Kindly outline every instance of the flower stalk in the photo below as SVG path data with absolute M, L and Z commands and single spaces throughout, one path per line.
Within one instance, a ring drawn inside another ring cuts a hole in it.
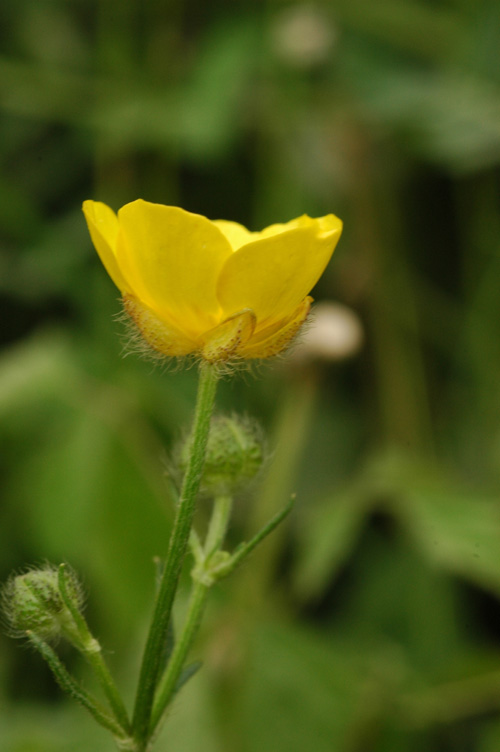
M 159 732 L 159 726 L 165 711 L 176 693 L 187 656 L 198 631 L 210 588 L 210 585 L 195 580 L 190 597 L 185 622 L 181 633 L 176 643 L 164 675 L 158 687 L 157 698 L 155 702 L 151 718 L 150 732 L 151 736 Z
M 227 531 L 232 505 L 232 498 L 227 495 L 219 497 L 215 500 L 205 542 L 203 547 L 199 546 L 193 552 L 195 556 L 195 567 L 192 572 L 193 584 L 186 615 L 182 631 L 176 643 L 164 675 L 158 687 L 151 722 L 151 735 L 158 732 L 164 712 L 179 688 L 179 683 L 190 648 L 198 631 L 210 588 L 216 580 L 209 573 L 211 560 L 221 551 Z M 208 576 L 203 576 L 206 570 Z
M 116 720 L 125 731 L 130 732 L 130 721 L 124 703 L 103 657 L 100 643 L 95 639 L 90 631 L 86 621 L 82 614 L 75 605 L 68 592 L 67 568 L 65 564 L 60 564 L 58 571 L 58 577 L 59 591 L 66 607 L 71 614 L 79 637 L 78 642 L 74 642 L 75 646 L 86 658 L 90 664 L 105 694 Z
M 195 560 L 195 566 L 192 572 L 193 584 L 182 631 L 176 643 L 165 672 L 158 687 L 152 714 L 150 732 L 153 739 L 158 733 L 165 716 L 165 712 L 179 688 L 186 660 L 199 628 L 210 588 L 219 580 L 231 573 L 262 540 L 269 535 L 291 510 L 294 499 L 247 543 L 240 544 L 232 555 L 223 550 L 224 542 L 232 506 L 232 499 L 227 496 L 220 496 L 215 501 L 205 543 L 201 546 L 198 536 L 194 533 L 191 538 L 191 547 Z
M 214 404 L 218 374 L 217 367 L 204 362 L 200 367 L 200 377 L 192 435 L 192 449 L 183 483 L 164 567 L 156 599 L 155 607 L 143 658 L 136 697 L 132 726 L 132 732 L 137 744 L 138 752 L 146 751 L 150 733 L 150 721 L 163 651 L 169 628 L 173 603 L 192 526 L 196 499 L 202 475 L 206 448 Z
M 127 743 L 130 739 L 126 729 L 105 710 L 93 696 L 89 693 L 72 677 L 48 643 L 32 631 L 26 630 L 26 637 L 47 662 L 57 682 L 62 689 L 89 711 L 96 721 L 102 726 L 112 732 L 119 744 Z

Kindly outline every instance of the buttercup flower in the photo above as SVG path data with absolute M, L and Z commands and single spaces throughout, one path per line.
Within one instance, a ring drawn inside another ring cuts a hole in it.
M 260 232 L 251 232 L 237 223 L 223 220 L 212 221 L 179 208 L 151 203 L 139 199 L 122 207 L 116 215 L 105 203 L 84 201 L 83 208 L 93 243 L 108 273 L 121 292 L 125 309 L 151 347 L 167 356 L 182 356 L 194 353 L 211 362 L 225 361 L 231 358 L 267 358 L 285 349 L 306 319 L 312 300 L 308 294 L 323 272 L 340 237 L 343 223 L 334 215 L 313 219 L 305 215 L 287 223 L 272 225 Z

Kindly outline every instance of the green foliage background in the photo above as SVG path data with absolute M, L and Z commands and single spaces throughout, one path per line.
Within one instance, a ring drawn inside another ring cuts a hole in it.
M 130 701 L 152 597 L 155 556 L 164 553 L 172 510 L 163 466 L 166 450 L 191 417 L 196 371 L 164 371 L 133 357 L 122 360 L 117 294 L 91 247 L 80 209 L 84 198 L 101 199 L 115 208 L 138 197 L 241 222 L 255 229 L 302 214 L 336 213 L 345 220 L 345 234 L 315 294 L 316 299 L 335 299 L 355 309 L 367 333 L 361 353 L 348 362 L 299 371 L 284 363 L 222 384 L 219 407 L 249 412 L 268 426 L 273 454 L 266 477 L 238 504 L 233 539 L 248 535 L 297 491 L 297 507 L 285 527 L 253 555 L 252 561 L 216 590 L 195 652 L 205 667 L 179 696 L 157 752 L 497 752 L 500 747 L 500 201 L 500 7 L 496 0 L 334 0 L 314 3 L 238 0 L 2 0 L 0 11 L 0 302 L 2 313 L 0 372 L 0 575 L 31 562 L 68 560 L 82 575 L 88 592 L 87 614 Z M 82 710 L 67 704 L 38 657 L 2 636 L 0 643 L 0 747 L 3 752 L 106 752 L 113 744 Z M 87 670 L 67 651 L 66 662 L 88 682 Z

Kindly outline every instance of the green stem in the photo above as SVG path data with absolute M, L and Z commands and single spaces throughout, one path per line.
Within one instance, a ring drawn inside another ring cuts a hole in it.
M 164 644 L 168 630 L 173 602 L 178 583 L 189 537 L 203 468 L 212 412 L 214 407 L 216 387 L 218 376 L 217 367 L 204 362 L 200 368 L 200 377 L 192 436 L 191 454 L 184 479 L 161 581 L 159 587 L 153 616 L 143 658 L 137 692 L 132 726 L 134 737 L 138 744 L 138 752 L 146 749 L 149 736 L 150 719 Z
M 192 590 L 182 631 L 176 643 L 165 672 L 159 684 L 152 715 L 151 728 L 151 734 L 157 732 L 164 712 L 177 690 L 180 677 L 189 651 L 198 630 L 209 590 L 211 585 L 201 579 L 195 579 Z M 205 541 L 203 548 L 198 549 L 198 554 L 202 559 L 197 562 L 197 566 L 210 565 L 211 556 L 222 548 L 226 533 L 232 506 L 232 498 L 227 495 L 216 497 Z
M 224 541 L 226 533 L 232 506 L 232 497 L 225 495 L 216 498 L 214 504 L 213 510 L 204 547 L 204 552 L 206 557 L 210 556 L 213 552 L 220 549 Z
M 47 643 L 29 630 L 26 634 L 31 643 L 40 653 L 47 662 L 61 688 L 88 710 L 98 723 L 112 732 L 119 741 L 124 742 L 128 741 L 127 731 L 115 719 L 108 715 L 95 699 L 70 675 L 53 650 Z
M 175 693 L 188 653 L 198 630 L 210 587 L 199 581 L 195 581 L 190 598 L 185 622 L 181 633 L 176 643 L 166 670 L 159 685 L 157 696 L 153 710 L 150 730 L 152 735 L 157 731 L 164 712 Z
M 123 701 L 103 657 L 100 644 L 93 636 L 83 616 L 75 605 L 68 592 L 66 565 L 62 563 L 59 568 L 58 577 L 59 590 L 66 606 L 70 612 L 77 630 L 79 640 L 71 639 L 76 648 L 83 653 L 89 662 L 101 685 L 116 719 L 120 726 L 130 732 L 130 721 Z

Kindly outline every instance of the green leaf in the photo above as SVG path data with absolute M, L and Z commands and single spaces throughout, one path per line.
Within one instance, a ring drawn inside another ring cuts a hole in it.
M 180 675 L 174 690 L 174 697 L 182 688 L 198 671 L 202 665 L 202 661 L 196 661 L 189 665 L 184 668 Z
M 371 505 L 370 498 L 364 485 L 356 483 L 348 488 L 325 497 L 310 510 L 304 509 L 302 513 L 303 517 L 297 528 L 299 548 L 294 570 L 294 585 L 297 595 L 303 600 L 313 600 L 319 597 L 332 580 L 349 555 L 358 538 Z
M 496 720 L 491 720 L 485 723 L 484 729 L 479 742 L 477 750 L 479 752 L 497 752 L 500 748 L 500 721 Z
M 213 677 L 209 677 L 207 671 L 200 671 L 196 682 L 188 682 L 173 708 L 168 714 L 168 718 L 157 745 L 159 750 L 176 750 L 176 752 L 220 752 L 222 746 L 217 726 L 214 720 L 214 688 Z
M 457 10 L 443 6 L 429 5 L 411 0 L 381 0 L 376 3 L 370 3 L 365 0 L 338 0 L 335 10 L 342 24 L 361 35 L 367 35 L 398 50 L 410 53 L 424 61 L 440 62 L 453 56 L 456 50 L 460 50 L 467 41 L 468 27 L 465 19 Z
M 159 674 L 161 674 L 167 665 L 175 645 L 175 632 L 174 628 L 173 619 L 170 620 L 170 621 L 168 630 L 164 646 L 164 650 L 159 658 L 160 669 Z
M 191 81 L 187 82 L 180 102 L 181 124 L 180 141 L 186 152 L 193 157 L 209 157 L 220 156 L 245 123 L 241 118 L 242 104 L 246 93 L 245 88 L 262 49 L 260 45 L 254 17 L 240 17 L 236 22 L 228 22 L 225 17 L 224 22 L 214 27 L 206 37 L 207 42 L 203 48 Z
M 15 414 L 16 420 L 27 406 L 33 419 L 33 405 L 57 396 L 67 399 L 81 384 L 81 377 L 74 365 L 73 354 L 68 341 L 62 335 L 47 333 L 38 334 L 3 352 L 0 361 L 0 413 L 3 422 L 6 415 Z
M 400 512 L 408 525 L 408 531 L 421 552 L 430 561 L 448 571 L 463 577 L 496 594 L 500 595 L 500 508 L 498 498 L 478 495 L 476 491 L 468 491 L 451 484 L 440 488 L 424 487 L 409 489 L 408 503 L 400 506 Z
M 219 552 L 224 557 L 221 564 L 214 566 L 213 573 L 217 578 L 226 576 L 232 572 L 265 538 L 273 532 L 282 521 L 286 518 L 293 508 L 295 496 L 292 496 L 288 504 L 269 521 L 250 541 L 239 543 L 232 555 L 225 552 Z
M 154 574 L 153 557 L 166 551 L 168 536 L 168 512 L 162 493 L 160 450 L 158 445 L 156 458 L 137 442 L 134 434 L 142 432 L 140 421 L 116 395 L 111 399 L 105 385 L 100 385 L 89 402 L 83 401 L 79 409 L 67 407 L 54 411 L 35 452 L 23 457 L 23 471 L 13 489 L 13 500 L 23 507 L 26 534 L 35 558 L 41 556 L 74 564 L 92 583 L 92 599 L 100 599 L 102 608 L 127 627 L 120 630 L 119 638 L 124 640 L 150 602 Z
M 277 623 L 261 625 L 253 640 L 253 649 L 249 657 L 249 678 L 245 694 L 244 727 L 242 731 L 250 752 L 269 750 L 276 752 L 303 752 L 312 748 L 317 752 L 341 752 L 349 748 L 347 744 L 366 705 L 365 697 L 367 670 L 357 650 L 343 643 L 336 643 L 332 636 Z
M 16 702 L 11 705 L 3 702 L 1 735 L 2 745 L 2 752 L 68 752 L 68 740 L 71 740 L 71 752 L 109 752 L 113 745 L 108 733 L 104 730 L 74 702 L 68 700 L 67 702 L 54 703 L 49 714 L 46 704 L 35 705 Z
M 374 653 L 382 649 L 392 653 L 403 669 L 403 676 L 416 674 L 422 682 L 434 683 L 449 679 L 449 672 L 457 669 L 458 661 L 466 647 L 463 623 L 457 619 L 458 596 L 456 583 L 445 573 L 432 566 L 409 544 L 407 539 L 388 517 L 372 525 L 364 534 L 350 563 L 348 573 L 349 588 L 338 591 L 335 603 L 336 615 L 335 623 L 338 630 L 360 645 L 367 644 Z

